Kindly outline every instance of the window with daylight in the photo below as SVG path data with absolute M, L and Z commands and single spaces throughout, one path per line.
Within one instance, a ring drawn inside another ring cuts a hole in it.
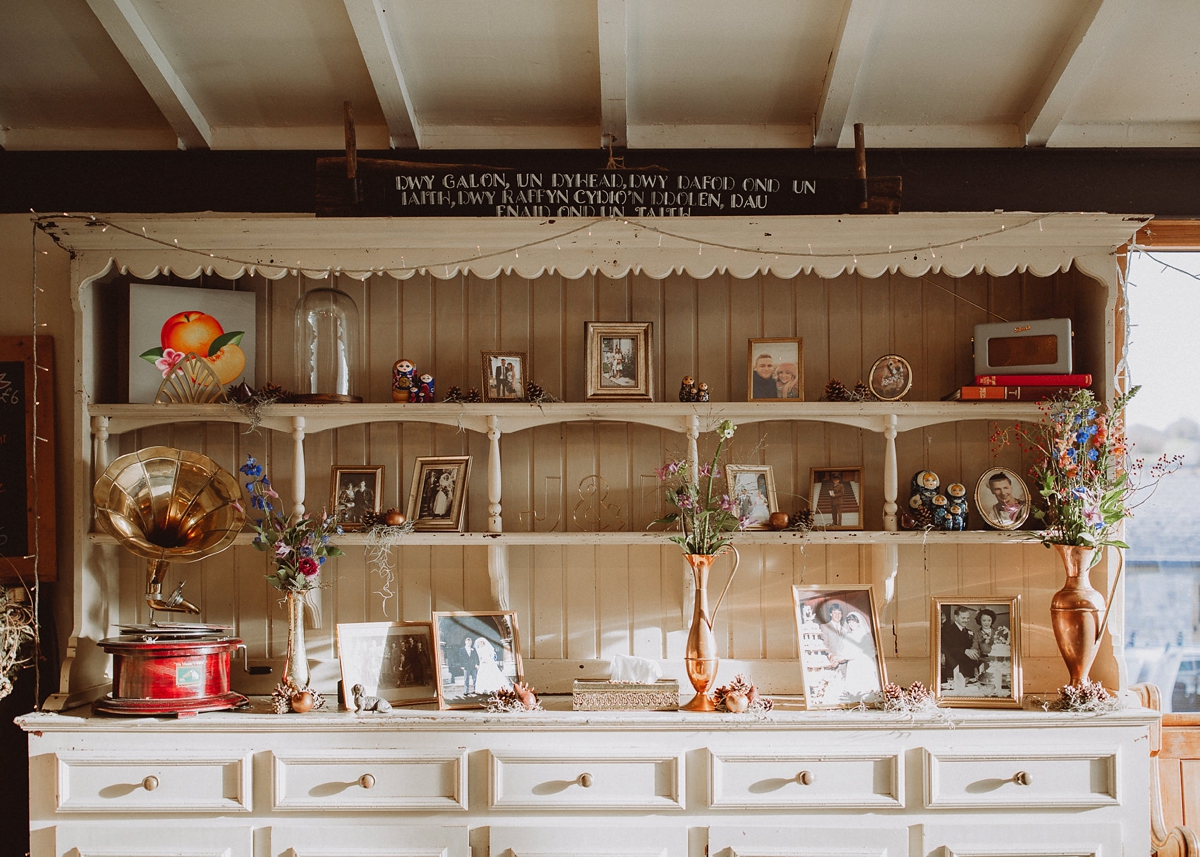
M 1200 317 L 1200 252 L 1164 252 L 1150 247 L 1130 254 L 1128 273 L 1128 308 L 1130 325 L 1127 357 L 1130 383 L 1142 387 L 1127 407 L 1126 422 L 1135 457 L 1143 459 L 1145 473 L 1159 456 L 1183 455 L 1183 467 L 1164 478 L 1126 523 L 1126 595 L 1124 639 L 1131 681 L 1156 683 L 1161 691 L 1164 711 L 1200 711 L 1200 388 L 1192 386 L 1200 381 L 1200 338 L 1196 333 L 1196 319 Z

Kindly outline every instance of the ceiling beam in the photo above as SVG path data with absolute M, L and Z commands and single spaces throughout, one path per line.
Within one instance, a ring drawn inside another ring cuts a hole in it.
M 606 148 L 611 145 L 624 147 L 628 145 L 627 124 L 627 35 L 626 0 L 597 0 L 602 130 L 601 146 Z
M 1118 30 L 1121 21 L 1132 6 L 1132 0 L 1093 0 L 1085 9 L 1043 84 L 1026 113 L 1024 130 L 1025 145 L 1033 147 L 1046 146 L 1095 65 Z
M 391 148 L 421 148 L 421 131 L 406 84 L 399 56 L 380 0 L 344 0 L 344 4 L 353 28 L 389 130 Z
M 89 6 L 171 127 L 182 149 L 206 149 L 211 147 L 211 129 L 205 118 L 133 4 L 131 0 L 87 0 Z
M 814 146 L 820 148 L 836 147 L 841 139 L 858 75 L 862 66 L 881 5 L 880 0 L 849 0 L 845 4 L 842 17 L 830 56 L 820 98 L 814 119 Z

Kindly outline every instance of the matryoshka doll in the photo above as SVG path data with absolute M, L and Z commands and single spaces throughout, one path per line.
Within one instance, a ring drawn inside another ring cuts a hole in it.
M 416 386 L 414 381 L 415 367 L 413 363 L 406 359 L 400 359 L 394 364 L 393 371 L 392 390 L 393 402 L 407 402 L 413 399 L 416 392 Z
M 933 524 L 936 529 L 946 529 L 946 522 L 948 515 L 948 498 L 943 494 L 934 494 L 932 501 Z
M 420 376 L 416 397 L 416 402 L 426 403 L 434 402 L 434 378 L 426 372 Z
M 959 530 L 967 530 L 969 517 L 969 505 L 966 499 L 966 487 L 960 483 L 951 483 L 946 490 L 949 501 L 948 511 L 953 525 L 948 529 Z

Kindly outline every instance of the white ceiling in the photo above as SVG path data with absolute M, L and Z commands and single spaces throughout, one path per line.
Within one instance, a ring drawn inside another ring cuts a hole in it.
M 344 147 L 343 103 L 351 101 L 359 149 L 594 149 L 610 137 L 628 148 L 793 148 L 853 146 L 852 124 L 862 122 L 869 148 L 1200 146 L 1200 7 L 1195 0 L 544 0 L 0 0 L 0 146 L 7 150 L 209 149 L 220 150 L 337 150 Z

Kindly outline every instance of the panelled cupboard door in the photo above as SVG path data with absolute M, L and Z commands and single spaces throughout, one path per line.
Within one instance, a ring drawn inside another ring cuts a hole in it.
M 1130 849 L 1124 851 L 1121 825 L 1089 823 L 1081 820 L 1074 824 L 1058 823 L 997 822 L 992 824 L 954 825 L 929 824 L 923 827 L 923 846 L 920 853 L 934 857 L 1120 857 L 1125 854 L 1148 853 L 1149 839 L 1142 843 L 1130 843 Z
M 275 857 L 386 857 L 471 857 L 468 826 L 464 825 L 365 825 L 352 822 L 332 822 L 324 817 L 320 824 L 275 825 L 270 832 L 270 856 Z
M 253 857 L 253 831 L 248 825 L 221 825 L 213 821 L 198 826 L 159 822 L 130 822 L 97 824 L 69 823 L 59 825 L 56 830 L 56 846 L 53 852 L 57 857 Z
M 845 826 L 831 827 L 811 825 L 771 827 L 746 823 L 736 826 L 709 826 L 708 853 L 711 857 L 851 857 L 906 857 L 909 853 L 910 828 L 899 818 L 884 827 L 864 826 L 864 819 L 847 816 Z
M 492 825 L 489 829 L 489 857 L 688 857 L 688 827 L 683 824 L 672 826 L 642 826 L 632 819 L 622 819 L 617 823 L 599 827 L 594 821 L 560 817 L 543 825 L 531 826 L 512 826 Z

